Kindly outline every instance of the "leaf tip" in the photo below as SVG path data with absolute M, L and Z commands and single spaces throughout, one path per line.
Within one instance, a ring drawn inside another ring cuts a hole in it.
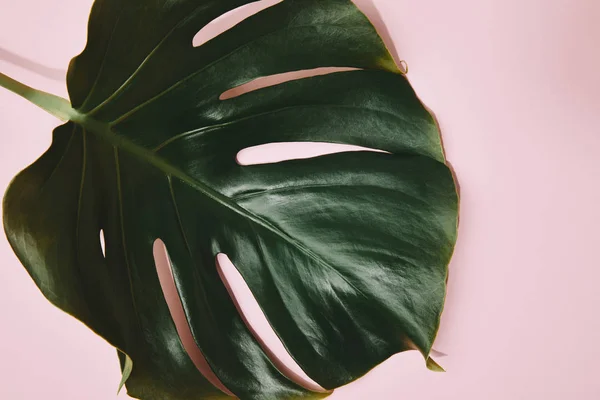
M 427 368 L 430 370 L 434 372 L 446 372 L 444 368 L 440 366 L 437 362 L 430 357 L 428 357 L 426 361 Z
M 122 378 L 119 385 L 117 392 L 117 396 L 121 391 L 129 377 L 130 377 L 133 366 L 133 362 L 131 358 L 126 354 L 122 352 L 121 352 L 124 357 L 124 363 L 122 367 Z

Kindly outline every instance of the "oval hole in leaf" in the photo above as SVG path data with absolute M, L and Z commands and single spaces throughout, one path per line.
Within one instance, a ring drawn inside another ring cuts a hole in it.
M 249 147 L 241 150 L 237 153 L 236 158 L 237 163 L 244 166 L 251 165 L 275 163 L 288 160 L 313 158 L 324 155 L 343 152 L 366 151 L 386 153 L 386 151 L 353 145 L 322 142 L 278 142 Z
M 106 257 L 106 254 L 104 232 L 103 230 L 100 230 L 99 235 L 100 245 L 103 257 L 107 258 Z
M 156 268 L 163 293 L 181 341 L 184 347 L 194 364 L 207 380 L 219 389 L 230 396 L 235 396 L 224 385 L 214 373 L 196 343 L 191 332 L 175 283 L 171 264 L 166 247 L 160 238 L 154 241 L 153 252 Z
M 349 67 L 320 67 L 313 69 L 287 72 L 279 74 L 271 75 L 257 78 L 251 81 L 236 87 L 230 89 L 222 93 L 219 98 L 221 100 L 225 100 L 237 97 L 243 94 L 247 93 L 286 82 L 296 80 L 322 75 L 332 74 L 332 73 L 358 70 L 357 68 Z
M 291 380 L 309 390 L 320 392 L 327 392 L 304 372 L 287 351 L 279 338 L 269 323 L 263 312 L 240 273 L 225 254 L 221 253 L 217 255 L 216 261 L 218 272 L 243 320 L 276 367 Z
M 244 5 L 227 12 L 212 21 L 197 32 L 192 41 L 193 47 L 198 47 L 206 43 L 227 30 L 228 30 L 253 15 L 258 13 L 263 10 L 279 3 L 284 0 L 263 0 Z

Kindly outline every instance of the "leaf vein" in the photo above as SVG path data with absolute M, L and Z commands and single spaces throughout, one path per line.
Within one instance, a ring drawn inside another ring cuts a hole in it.
M 80 222 L 82 207 L 82 201 L 84 185 L 85 180 L 86 176 L 87 162 L 87 153 L 86 136 L 86 132 L 83 128 L 82 137 L 83 142 L 82 147 L 83 158 L 82 163 L 82 170 L 79 190 L 77 207 L 76 228 L 76 240 L 79 241 L 79 236 Z
M 287 29 L 294 29 L 307 28 L 319 26 L 333 26 L 341 28 L 343 27 L 348 28 L 354 25 L 338 24 L 340 25 L 330 24 L 314 24 L 312 25 L 302 25 L 291 27 L 285 27 L 260 36 L 242 45 L 237 47 L 231 51 L 188 75 L 176 82 L 166 89 L 118 117 L 108 124 L 111 126 L 115 126 L 132 115 L 165 95 L 187 81 L 191 79 L 220 61 L 246 48 L 257 41 Z
M 40 189 L 40 194 L 44 189 L 59 168 L 67 154 L 69 150 L 73 140 L 74 135 L 75 137 L 76 125 L 74 125 L 73 128 L 71 135 L 63 153 L 62 154 L 59 160 L 48 177 L 41 186 Z
M 79 109 L 83 110 L 89 101 L 99 82 L 104 69 L 106 63 L 107 57 L 106 57 L 112 45 L 114 34 L 119 23 L 122 13 L 122 8 L 118 16 L 112 29 L 102 61 L 95 79 L 93 84 L 88 93 L 86 97 L 79 108 Z
M 172 177 L 169 175 L 167 178 L 169 188 L 172 202 L 175 212 L 178 224 L 186 249 L 193 263 L 196 264 L 194 256 L 186 233 L 184 228 L 183 223 L 177 202 L 172 182 Z M 201 290 L 204 302 L 206 304 L 209 316 L 213 322 L 215 320 L 205 290 Z M 184 306 L 186 317 L 191 330 L 193 328 L 189 322 L 189 318 L 187 310 L 186 311 Z M 194 270 L 194 275 L 197 275 L 196 270 Z
M 87 113 L 89 116 L 93 116 L 109 103 L 128 87 L 131 82 L 156 53 L 168 39 L 181 25 L 184 22 L 197 13 L 199 9 L 205 7 L 205 4 L 201 4 L 194 9 L 189 15 L 176 22 L 170 30 L 154 47 L 135 70 L 129 76 L 111 95 Z
M 128 275 L 129 285 L 133 308 L 139 324 L 141 325 L 139 318 L 139 313 L 134 293 L 132 276 L 126 240 L 123 207 L 122 185 L 121 180 L 121 171 L 119 159 L 119 151 L 117 147 L 113 147 L 117 182 L 117 192 L 119 209 L 119 213 L 121 229 L 121 237 L 123 249 L 123 254 Z
M 378 109 L 357 106 L 336 104 L 314 104 L 312 105 L 300 105 L 285 107 L 261 113 L 255 114 L 218 124 L 211 125 L 181 133 L 171 137 L 153 148 L 152 152 L 158 152 L 174 142 L 179 140 L 214 131 L 224 127 L 256 118 L 296 109 L 327 108 L 334 108 L 354 110 L 362 110 L 389 116 L 404 121 L 403 118 L 389 111 Z

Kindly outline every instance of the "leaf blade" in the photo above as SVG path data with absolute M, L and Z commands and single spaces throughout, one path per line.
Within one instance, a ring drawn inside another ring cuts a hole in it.
M 444 301 L 447 266 L 455 242 L 458 205 L 455 183 L 445 161 L 435 120 L 419 101 L 370 23 L 349 0 L 288 0 L 255 15 L 196 50 L 190 44 L 194 33 L 216 16 L 248 1 L 157 1 L 149 5 L 141 1 L 97 0 L 92 11 L 88 46 L 69 68 L 69 93 L 77 110 L 70 118 L 81 135 L 67 140 L 55 133 L 56 146 L 14 181 L 5 197 L 5 228 L 11 243 L 45 295 L 132 357 L 128 391 L 144 400 L 219 398 L 225 396 L 198 373 L 182 346 L 161 293 L 151 254 L 154 239 L 163 239 L 172 257 L 174 277 L 194 339 L 218 378 L 241 398 L 255 399 L 324 397 L 328 393 L 313 393 L 290 381 L 275 367 L 240 318 L 216 272 L 215 255 L 226 252 L 245 279 L 279 338 L 299 365 L 321 386 L 332 389 L 357 378 L 394 353 L 415 348 L 428 357 Z M 234 157 L 242 148 L 277 141 L 317 141 L 359 145 L 385 151 L 381 153 L 356 152 L 262 166 L 240 167 Z M 326 66 L 347 66 L 362 69 L 288 82 L 220 102 L 222 91 L 265 75 Z M 52 226 L 43 220 L 54 207 L 72 230 L 50 241 Z M 107 260 L 98 253 L 97 232 L 102 228 L 107 239 Z M 59 248 L 71 254 L 62 268 L 54 262 Z M 39 196 L 41 177 L 50 181 L 48 197 Z M 54 162 L 57 176 L 45 170 Z M 156 30 L 139 29 L 150 23 Z M 118 280 L 116 292 L 109 287 Z

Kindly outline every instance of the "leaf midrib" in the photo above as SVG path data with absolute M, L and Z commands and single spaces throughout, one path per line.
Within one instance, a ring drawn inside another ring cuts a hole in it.
M 333 271 L 360 294 L 366 296 L 362 291 L 344 275 L 333 266 L 303 244 L 259 216 L 240 206 L 228 197 L 223 195 L 206 184 L 192 177 L 170 164 L 160 156 L 120 135 L 113 132 L 108 124 L 97 120 L 87 115 L 79 114 L 72 121 L 83 126 L 87 131 L 92 133 L 116 148 L 121 149 L 131 155 L 148 163 L 161 171 L 168 177 L 175 177 L 181 181 L 212 200 L 267 230 L 279 237 L 319 264 Z

